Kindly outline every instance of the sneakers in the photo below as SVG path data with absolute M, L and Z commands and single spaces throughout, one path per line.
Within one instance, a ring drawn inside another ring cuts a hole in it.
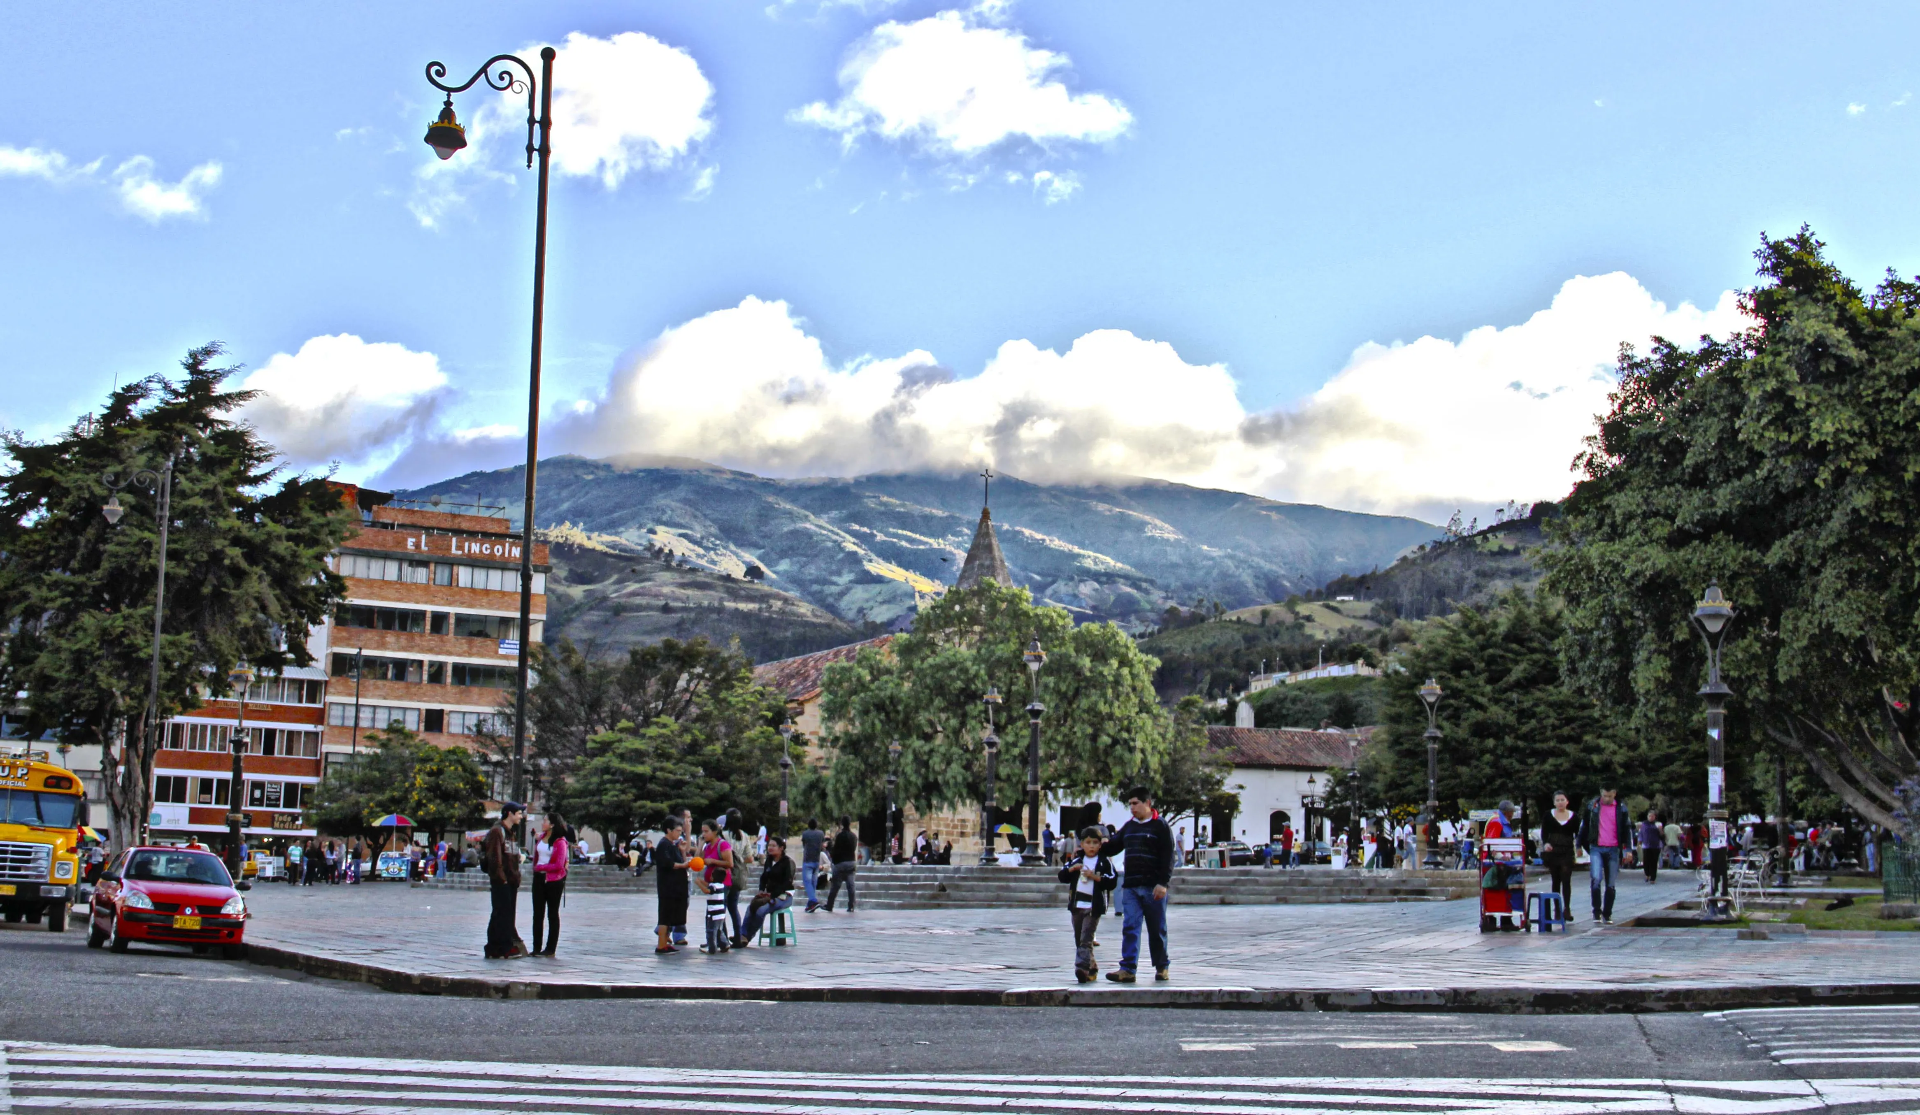
M 1075 976 L 1078 983 L 1083 984 L 1094 982 L 1097 977 L 1095 973 L 1090 971 L 1079 969 L 1075 969 Z
M 809 914 L 816 912 L 820 909 L 820 904 L 816 902 L 817 903 L 809 903 L 805 908 L 804 912 Z
M 1122 968 L 1107 972 L 1106 977 L 1109 981 L 1126 984 L 1132 984 L 1137 982 L 1136 973 Z
M 1156 969 L 1155 980 L 1161 982 L 1170 981 L 1170 970 L 1167 968 Z

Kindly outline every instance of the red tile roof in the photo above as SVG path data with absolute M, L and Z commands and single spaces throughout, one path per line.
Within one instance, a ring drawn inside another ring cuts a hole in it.
M 1297 729 L 1249 728 L 1210 725 L 1207 730 L 1210 747 L 1216 752 L 1224 754 L 1235 767 L 1321 770 L 1352 765 L 1374 730 L 1371 726 L 1350 731 L 1336 730 L 1318 731 Z
M 783 694 L 789 701 L 804 702 L 819 694 L 825 669 L 833 664 L 853 661 L 860 651 L 867 648 L 883 649 L 895 638 L 890 633 L 871 640 L 836 647 L 806 655 L 760 664 L 754 668 L 754 682 Z

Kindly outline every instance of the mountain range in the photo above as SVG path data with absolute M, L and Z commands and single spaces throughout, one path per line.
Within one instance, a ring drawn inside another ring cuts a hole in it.
M 606 459 L 559 456 L 540 462 L 536 526 L 573 530 L 728 579 L 761 582 L 850 625 L 897 625 L 954 581 L 981 515 L 982 479 L 975 475 L 926 473 L 878 474 L 847 478 L 773 479 L 688 459 L 633 457 Z M 1333 577 L 1370 572 L 1436 536 L 1437 527 L 1417 520 L 1279 502 L 1243 493 L 1143 479 L 1090 484 L 1043 485 L 997 476 L 991 482 L 992 521 L 1013 576 L 1039 599 L 1069 608 L 1084 620 L 1110 619 L 1136 630 L 1151 625 L 1168 606 L 1206 601 L 1235 609 L 1318 589 Z M 399 494 L 410 499 L 487 503 L 520 517 L 523 470 L 515 468 L 465 474 Z

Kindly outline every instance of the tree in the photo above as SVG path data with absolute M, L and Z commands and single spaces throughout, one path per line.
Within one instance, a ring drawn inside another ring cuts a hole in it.
M 1155 785 L 1151 786 L 1156 807 L 1170 824 L 1182 816 L 1206 814 L 1217 805 L 1231 767 L 1226 757 L 1211 748 L 1206 730 L 1207 709 L 1204 700 L 1196 695 L 1182 699 L 1172 712 L 1166 757 Z
M 1632 788 L 1648 794 L 1678 790 L 1686 767 L 1669 740 L 1657 738 L 1629 748 L 1611 737 L 1599 704 L 1563 679 L 1558 649 L 1565 630 L 1559 609 L 1547 600 L 1514 589 L 1487 611 L 1465 608 L 1449 619 L 1434 620 L 1420 643 L 1403 652 L 1401 667 L 1381 678 L 1381 728 L 1361 765 L 1371 784 L 1362 794 L 1388 805 L 1423 804 L 1427 796 L 1426 709 L 1416 690 L 1431 676 L 1444 687 L 1439 709 L 1438 799 L 1445 805 L 1465 801 L 1469 807 L 1488 807 L 1509 796 L 1537 814 L 1555 790 L 1565 790 L 1577 802 L 1604 782 L 1632 774 Z
M 1704 647 L 1686 620 L 1699 593 L 1714 579 L 1741 610 L 1726 647 L 1730 742 L 1763 738 L 1768 748 L 1800 755 L 1847 804 L 1871 821 L 1892 827 L 1896 783 L 1920 771 L 1914 752 L 1920 705 L 1920 534 L 1912 526 L 1920 480 L 1920 285 L 1890 276 L 1868 296 L 1824 259 L 1820 242 L 1804 227 L 1794 238 L 1761 241 L 1760 284 L 1741 299 L 1756 325 L 1740 336 L 1687 349 L 1657 338 L 1646 355 L 1622 349 L 1620 386 L 1579 464 L 1586 476 L 1574 489 L 1547 554 L 1548 584 L 1567 601 L 1577 683 L 1623 713 L 1634 734 L 1682 741 L 1703 759 L 1702 704 L 1693 693 L 1705 679 Z
M 1038 637 L 1048 656 L 1039 678 L 1039 698 L 1046 709 L 1042 723 L 1043 794 L 1091 792 L 1157 778 L 1165 762 L 1170 719 L 1158 704 L 1151 684 L 1155 662 L 1112 623 L 1075 626 L 1065 609 L 1034 606 L 1028 591 L 985 582 L 965 590 L 954 590 L 919 612 L 912 631 L 895 638 L 885 653 L 871 648 L 825 672 L 822 711 L 830 757 L 824 797 L 831 811 L 862 815 L 882 806 L 889 745 L 900 742 L 898 799 L 925 810 L 977 802 L 981 797 L 986 710 L 981 699 L 992 687 L 1005 702 L 994 714 L 1002 745 L 995 799 L 1003 808 L 1025 800 L 1027 723 L 1022 711 L 1033 689 L 1022 655 L 1030 640 Z
M 487 785 L 475 756 L 464 748 L 439 748 L 397 724 L 365 735 L 368 745 L 347 761 L 330 766 L 316 790 L 316 803 L 310 808 L 319 829 L 334 835 L 362 837 L 376 843 L 394 830 L 378 828 L 374 823 L 387 814 L 401 814 L 414 822 L 417 829 L 436 842 L 444 831 L 465 829 L 481 821 Z
M 238 368 L 213 366 L 222 349 L 214 343 L 189 351 L 178 380 L 154 375 L 114 390 L 100 417 L 42 444 L 8 433 L 3 442 L 13 467 L 0 481 L 0 622 L 11 632 L 0 658 L 0 685 L 25 694 L 25 729 L 30 737 L 52 729 L 65 740 L 102 745 L 105 788 L 115 814 L 115 840 L 130 843 L 149 809 L 155 739 L 146 730 L 197 704 L 203 692 L 226 695 L 228 670 L 242 661 L 265 673 L 312 662 L 305 643 L 311 626 L 322 622 L 345 586 L 325 566 L 325 557 L 346 535 L 353 521 L 337 490 L 318 477 L 280 477 L 276 450 L 230 414 L 254 395 L 220 388 Z M 157 499 L 134 486 L 119 493 L 125 516 L 114 526 L 101 515 L 105 471 L 123 478 L 142 468 L 156 471 L 175 453 L 158 708 L 147 709 L 158 542 Z

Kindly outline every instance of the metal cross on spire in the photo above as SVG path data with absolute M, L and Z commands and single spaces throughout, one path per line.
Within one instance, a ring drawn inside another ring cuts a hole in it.
M 991 468 L 988 466 L 982 471 L 983 483 L 983 507 L 990 507 L 990 483 L 992 476 Z

